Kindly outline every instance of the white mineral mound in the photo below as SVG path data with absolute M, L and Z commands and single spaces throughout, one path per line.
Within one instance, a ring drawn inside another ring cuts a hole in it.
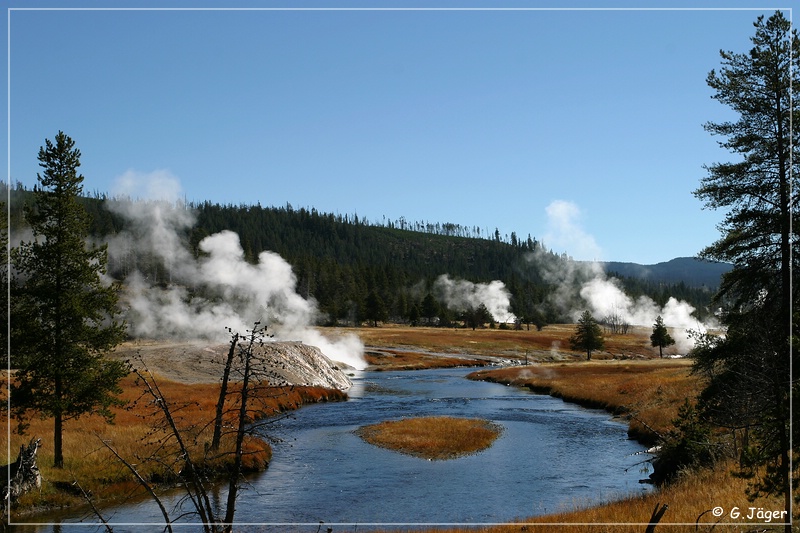
M 134 366 L 143 370 L 143 366 L 158 376 L 183 383 L 216 383 L 221 380 L 229 345 L 211 344 L 203 342 L 137 340 L 124 343 L 115 350 L 114 356 L 120 359 L 129 359 Z M 319 348 L 299 342 L 286 342 L 270 341 L 252 349 L 255 356 L 253 370 L 256 378 L 267 381 L 272 385 L 318 386 L 343 390 L 349 389 L 352 383 L 343 370 L 347 366 L 331 361 Z M 241 361 L 237 356 L 234 362 L 236 367 L 231 375 L 231 381 L 240 380 Z
M 337 364 L 324 355 L 318 347 L 305 344 L 301 342 L 269 342 L 258 348 L 259 353 L 263 350 L 263 356 L 266 366 L 264 374 L 271 383 L 277 385 L 295 385 L 318 386 L 346 390 L 352 386 L 352 382 Z

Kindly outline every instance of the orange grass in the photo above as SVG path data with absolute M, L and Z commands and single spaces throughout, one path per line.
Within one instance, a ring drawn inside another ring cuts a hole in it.
M 624 415 L 629 419 L 629 436 L 651 445 L 658 439 L 654 431 L 663 435 L 672 427 L 671 421 L 676 418 L 678 409 L 686 398 L 695 398 L 702 386 L 699 378 L 691 373 L 691 362 L 684 360 L 658 360 L 645 361 L 598 361 L 574 363 L 544 364 L 479 371 L 468 375 L 470 379 L 484 380 L 524 387 L 586 406 L 605 409 L 615 414 Z
M 603 527 L 602 531 L 617 532 L 640 532 L 647 526 L 631 526 L 636 523 L 647 524 L 654 507 L 659 503 L 669 506 L 656 531 L 710 531 L 714 525 L 721 522 L 736 524 L 738 526 L 716 526 L 715 531 L 754 531 L 753 524 L 767 525 L 764 521 L 746 520 L 747 510 L 750 506 L 773 510 L 781 510 L 784 506 L 779 498 L 760 498 L 752 502 L 744 496 L 748 482 L 732 475 L 735 465 L 727 462 L 712 469 L 705 469 L 688 474 L 671 485 L 645 496 L 633 497 L 596 507 L 564 512 L 530 520 L 542 523 L 562 523 L 617 524 Z M 560 525 L 558 531 L 585 531 L 586 527 L 575 526 L 567 527 Z M 710 511 L 719 505 L 726 512 L 721 518 L 714 517 Z M 739 507 L 742 516 L 733 520 L 729 514 L 734 507 Z M 529 531 L 553 531 L 552 527 L 528 527 Z
M 447 368 L 473 366 L 486 366 L 486 361 L 477 360 L 473 358 L 451 357 L 428 353 L 405 350 L 384 349 L 379 351 L 367 351 L 364 356 L 372 370 L 378 371 L 389 370 L 419 370 L 439 368 Z
M 408 349 L 413 352 L 434 352 L 442 354 L 467 354 L 492 357 L 509 357 L 524 359 L 527 355 L 530 360 L 547 361 L 557 358 L 584 359 L 586 354 L 569 350 L 569 337 L 574 334 L 575 325 L 567 324 L 548 325 L 542 331 L 522 329 L 518 330 L 491 328 L 472 330 L 468 328 L 450 328 L 416 327 L 386 324 L 380 327 L 360 328 L 338 328 L 327 330 L 328 335 L 355 334 L 369 347 Z M 631 358 L 649 358 L 658 357 L 658 349 L 650 346 L 649 336 L 652 332 L 651 328 L 641 327 L 631 327 L 630 332 L 624 335 L 605 335 L 605 350 L 593 353 L 593 359 Z
M 445 417 L 419 417 L 392 421 L 386 421 L 360 428 L 355 432 L 362 438 L 371 444 L 403 453 L 431 460 L 451 459 L 480 451 L 489 447 L 501 433 L 501 427 L 486 420 Z
M 63 433 L 65 464 L 63 469 L 53 469 L 52 420 L 33 418 L 25 435 L 17 435 L 15 421 L 9 419 L 9 431 L 0 437 L 2 449 L 11 449 L 6 455 L 7 464 L 15 459 L 21 444 L 27 443 L 33 435 L 41 437 L 43 442 L 38 461 L 43 478 L 43 490 L 23 496 L 17 506 L 17 512 L 39 508 L 49 508 L 81 504 L 82 498 L 71 488 L 76 480 L 98 500 L 118 501 L 139 493 L 141 489 L 128 470 L 102 443 L 108 443 L 146 478 L 154 482 L 173 480 L 183 464 L 177 460 L 177 448 L 173 439 L 167 439 L 164 450 L 157 450 L 167 434 L 157 429 L 164 419 L 149 397 L 142 395 L 142 386 L 131 376 L 121 382 L 123 393 L 121 397 L 128 402 L 127 407 L 114 409 L 114 424 L 107 424 L 101 416 L 91 415 L 65 422 Z M 234 435 L 228 430 L 217 453 L 209 453 L 206 449 L 213 432 L 213 422 L 220 384 L 184 384 L 157 377 L 158 383 L 194 460 L 212 471 L 223 472 L 233 463 Z M 314 402 L 344 400 L 345 393 L 320 387 L 266 387 L 256 390 L 251 401 L 250 418 L 261 419 Z M 260 471 L 265 469 L 271 457 L 269 443 L 254 437 L 247 437 L 244 446 L 243 467 L 245 471 Z M 229 425 L 235 420 L 234 401 L 236 394 L 228 396 L 226 421 Z M 165 463 L 147 459 L 156 453 Z

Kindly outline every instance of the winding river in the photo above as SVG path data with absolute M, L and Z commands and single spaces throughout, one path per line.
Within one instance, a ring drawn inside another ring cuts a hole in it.
M 255 530 L 280 530 L 290 523 L 298 530 L 318 531 L 321 521 L 337 530 L 367 529 L 374 524 L 464 524 L 508 522 L 525 517 L 599 503 L 649 489 L 637 481 L 645 476 L 640 469 L 642 446 L 627 438 L 626 426 L 600 411 L 586 409 L 554 398 L 503 385 L 463 379 L 470 369 L 448 369 L 410 372 L 367 372 L 356 374 L 348 402 L 310 405 L 265 428 L 269 435 L 280 440 L 273 445 L 274 457 L 267 471 L 248 480 L 237 506 L 236 520 Z M 503 433 L 491 448 L 470 456 L 444 461 L 430 461 L 371 446 L 354 434 L 355 428 L 388 419 L 429 415 L 484 418 L 502 425 Z M 104 514 L 115 524 L 158 523 L 162 518 L 155 505 L 146 502 L 105 509 Z M 63 524 L 97 520 L 84 514 L 46 519 Z M 60 531 L 53 524 L 15 528 L 20 531 Z M 144 531 L 143 526 L 114 525 L 114 531 Z M 178 505 L 178 495 L 168 503 Z M 217 497 L 224 503 L 224 492 Z

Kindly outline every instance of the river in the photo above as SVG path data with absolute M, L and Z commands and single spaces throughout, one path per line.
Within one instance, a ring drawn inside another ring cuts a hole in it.
M 267 471 L 249 479 L 238 500 L 236 519 L 250 530 L 280 530 L 292 523 L 299 530 L 316 531 L 322 522 L 336 530 L 368 529 L 376 524 L 482 524 L 512 521 L 526 517 L 595 504 L 650 489 L 638 481 L 647 475 L 641 472 L 642 446 L 627 438 L 627 427 L 604 412 L 587 409 L 550 397 L 499 384 L 466 380 L 467 368 L 406 372 L 365 372 L 356 374 L 348 402 L 310 405 L 267 427 L 266 433 L 280 440 L 273 445 L 273 459 Z M 358 427 L 384 420 L 428 415 L 483 418 L 501 425 L 504 432 L 487 451 L 447 461 L 429 461 L 369 445 L 353 433 Z M 144 524 L 127 526 L 115 525 L 114 531 L 147 531 L 145 524 L 163 521 L 157 507 L 149 502 L 104 509 L 104 514 L 115 524 Z M 84 514 L 46 519 L 53 523 L 95 522 L 94 516 Z M 16 528 L 20 531 L 60 531 L 56 525 Z M 168 505 L 177 506 L 178 495 Z M 217 497 L 224 503 L 224 492 Z

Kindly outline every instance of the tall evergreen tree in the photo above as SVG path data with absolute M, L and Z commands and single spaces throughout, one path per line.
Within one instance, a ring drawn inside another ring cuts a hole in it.
M 80 152 L 71 138 L 59 131 L 53 143 L 48 139 L 37 155 L 44 172 L 37 175 L 39 184 L 34 189 L 35 205 L 25 207 L 25 216 L 33 233 L 33 241 L 21 243 L 11 256 L 18 279 L 12 322 L 12 364 L 17 370 L 11 390 L 11 406 L 22 427 L 31 412 L 54 419 L 53 451 L 55 467 L 63 467 L 62 429 L 64 421 L 91 412 L 98 412 L 110 418 L 109 406 L 118 403 L 119 381 L 128 372 L 125 363 L 107 359 L 104 355 L 123 339 L 125 325 L 114 319 L 119 287 L 103 280 L 107 258 L 106 246 L 87 246 L 84 240 L 88 230 L 89 220 L 78 199 L 82 192 L 83 175 L 78 174 Z
M 422 302 L 422 307 L 421 312 L 423 317 L 427 319 L 428 325 L 432 323 L 434 318 L 440 313 L 440 307 L 438 303 L 434 297 L 431 293 L 427 293 Z
M 604 341 L 600 327 L 592 315 L 590 311 L 586 310 L 582 314 L 578 321 L 574 335 L 570 339 L 571 349 L 585 351 L 587 354 L 587 360 L 591 360 L 591 352 L 604 348 Z
M 364 308 L 364 317 L 375 327 L 377 327 L 379 321 L 385 321 L 388 317 L 388 312 L 385 304 L 382 298 L 373 290 L 368 294 Z
M 485 304 L 481 303 L 476 307 L 469 307 L 462 312 L 462 318 L 465 324 L 465 327 L 469 327 L 473 330 L 479 327 L 481 327 L 488 322 L 492 322 L 494 318 L 490 311 L 488 309 Z
M 765 21 L 763 16 L 758 18 L 752 48 L 749 54 L 720 51 L 724 66 L 719 74 L 712 69 L 706 81 L 716 93 L 713 97 L 740 114 L 737 122 L 708 123 L 703 127 L 712 134 L 726 137 L 721 146 L 742 157 L 741 161 L 730 163 L 715 163 L 707 168 L 709 175 L 701 180 L 702 186 L 694 192 L 710 208 L 727 208 L 728 212 L 721 226 L 722 238 L 701 252 L 701 257 L 735 264 L 735 268 L 723 277 L 720 294 L 733 296 L 738 306 L 749 307 L 761 297 L 763 291 L 769 291 L 769 299 L 780 302 L 783 312 L 790 308 L 791 262 L 792 242 L 797 240 L 798 215 L 793 202 L 799 193 L 798 182 L 800 128 L 792 128 L 792 119 L 800 120 L 800 102 L 792 98 L 791 87 L 800 84 L 800 38 L 780 11 Z M 794 221 L 794 234 L 790 233 Z
M 650 337 L 651 342 L 651 346 L 659 348 L 660 357 L 663 358 L 663 348 L 673 345 L 675 341 L 668 332 L 662 317 L 658 316 L 652 330 L 653 332 Z
M 791 509 L 790 387 L 797 386 L 797 375 L 790 376 L 791 308 L 798 303 L 797 284 L 792 281 L 792 271 L 799 266 L 792 249 L 798 242 L 798 180 L 800 164 L 800 100 L 792 97 L 791 87 L 800 87 L 800 39 L 780 10 L 766 20 L 762 15 L 754 24 L 753 47 L 748 54 L 720 51 L 723 66 L 720 72 L 711 71 L 707 79 L 716 99 L 740 115 L 738 121 L 705 124 L 706 131 L 725 138 L 720 145 L 741 157 L 741 161 L 712 164 L 695 195 L 706 202 L 706 207 L 729 209 L 721 226 L 722 238 L 701 252 L 701 257 L 735 264 L 733 270 L 725 275 L 717 299 L 730 303 L 724 322 L 728 330 L 725 338 L 702 342 L 697 351 L 697 368 L 710 378 L 701 400 L 706 417 L 722 425 L 732 424 L 758 439 L 757 453 L 751 453 L 752 464 L 766 472 L 759 486 L 768 492 L 784 494 L 787 512 Z M 735 397 L 759 398 L 758 402 L 729 401 Z M 800 368 L 795 360 L 795 372 Z

